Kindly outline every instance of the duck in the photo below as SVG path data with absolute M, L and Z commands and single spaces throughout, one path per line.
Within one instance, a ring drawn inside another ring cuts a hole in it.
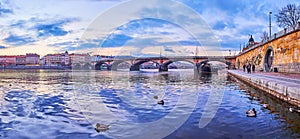
M 265 108 L 268 108 L 268 104 L 263 104 L 264 109 Z
M 95 129 L 98 133 L 101 132 L 103 132 L 109 130 L 109 125 L 101 124 L 97 123 Z
M 157 104 L 164 105 L 164 100 L 161 100 L 157 102 Z
M 290 107 L 289 110 L 291 112 L 296 112 L 300 113 L 300 110 L 298 109 L 297 109 Z
M 257 112 L 256 112 L 255 108 L 253 108 L 251 109 L 246 112 L 248 118 L 249 117 L 256 117 L 257 116 Z
M 157 99 L 158 99 L 158 96 L 155 96 L 152 98 Z

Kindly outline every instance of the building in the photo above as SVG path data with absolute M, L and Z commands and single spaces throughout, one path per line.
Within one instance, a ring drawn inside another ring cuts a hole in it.
M 40 64 L 40 55 L 33 53 L 27 53 L 26 56 L 26 65 L 29 66 L 35 66 Z
M 42 57 L 40 60 L 40 65 L 45 65 L 45 57 Z
M 33 66 L 39 65 L 39 61 L 40 57 L 38 54 L 34 54 L 30 53 L 29 54 L 23 55 L 10 55 L 0 56 L 0 63 L 1 65 L 10 66 L 19 66 L 21 65 L 26 66 L 24 65 L 30 66 L 35 65 Z
M 70 54 L 70 64 L 73 66 L 79 64 L 81 65 L 90 64 L 92 60 L 92 57 L 88 54 L 76 54 L 72 53 L 74 54 Z
M 24 55 L 17 55 L 16 58 L 16 65 L 19 66 L 17 65 L 21 65 L 25 66 L 26 64 L 26 56 Z
M 16 64 L 16 56 L 8 56 L 4 55 L 6 56 L 0 56 L 0 62 L 1 66 L 15 66 Z
M 67 51 L 64 53 L 52 54 L 48 54 L 41 59 L 43 59 L 42 64 L 43 62 L 44 66 L 68 66 L 69 64 L 69 55 Z
M 252 36 L 252 34 L 249 39 L 248 43 L 246 47 L 244 47 L 242 51 L 245 51 L 249 49 L 258 44 L 260 43 L 256 42 L 255 42 Z

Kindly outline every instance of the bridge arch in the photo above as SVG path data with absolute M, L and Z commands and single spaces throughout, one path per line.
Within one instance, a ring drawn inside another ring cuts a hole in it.
M 159 66 L 159 70 L 160 72 L 163 71 L 168 71 L 168 66 L 173 63 L 175 62 L 182 61 L 187 62 L 195 66 L 197 66 L 197 64 L 195 64 L 192 60 L 184 59 L 170 59 L 168 60 Z
M 113 62 L 111 66 L 111 69 L 116 71 L 118 68 L 119 64 L 124 63 L 128 63 L 126 64 L 131 65 L 130 61 L 126 60 L 117 60 Z
M 161 65 L 166 66 L 167 66 L 175 62 L 182 61 L 190 63 L 194 65 L 195 65 L 194 61 L 185 59 L 175 59 L 177 60 L 173 59 L 170 59 L 168 60 Z
M 272 47 L 270 46 L 269 45 L 265 53 L 264 62 L 264 68 L 266 72 L 270 72 L 272 67 L 274 55 L 274 51 Z
M 140 65 L 142 65 L 142 64 L 147 62 L 151 62 L 159 64 L 157 61 L 149 59 L 142 59 L 144 60 L 139 60 L 135 61 L 135 63 L 131 65 L 130 70 L 131 71 L 139 71 L 140 69 Z
M 200 62 L 195 63 L 194 60 L 195 59 L 170 59 L 168 60 L 162 64 L 160 65 L 159 69 L 160 73 L 162 71 L 168 71 L 168 65 L 172 64 L 174 62 L 182 61 L 187 62 L 195 66 L 195 67 L 193 68 L 198 70 L 203 68 L 201 67 L 205 65 L 204 64 L 208 63 L 208 60 L 204 60 Z
M 97 62 L 95 65 L 95 70 L 101 70 L 106 69 L 101 67 L 104 66 L 105 66 L 107 70 L 110 70 L 110 65 L 105 62 Z

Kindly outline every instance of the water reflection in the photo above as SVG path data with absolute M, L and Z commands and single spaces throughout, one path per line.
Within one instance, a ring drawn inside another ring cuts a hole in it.
M 300 113 L 292 112 L 288 111 L 291 106 L 291 105 L 287 103 L 282 101 L 275 97 L 265 92 L 260 91 L 250 87 L 245 84 L 241 83 L 240 88 L 244 90 L 247 95 L 249 95 L 248 99 L 249 99 L 251 103 L 255 104 L 256 102 L 260 107 L 261 111 L 267 113 L 271 114 L 271 119 L 268 124 L 273 128 L 276 126 L 272 125 L 272 120 L 278 120 L 282 122 L 287 122 L 288 125 L 284 128 L 288 130 L 289 128 L 293 130 L 295 132 L 292 136 L 295 137 L 299 137 L 299 135 L 295 133 L 299 133 L 300 133 L 300 121 L 299 119 Z M 267 107 L 262 106 L 267 103 Z
M 152 72 L 119 72 L 97 71 L 48 71 L 38 70 L 34 71 L 0 71 L 0 138 L 7 138 L 11 139 L 20 138 L 116 138 L 144 137 L 159 138 L 163 137 L 168 138 L 209 138 L 299 138 L 300 119 L 298 113 L 292 113 L 288 111 L 289 105 L 267 94 L 258 91 L 242 83 L 223 72 L 216 74 L 204 74 L 195 75 L 192 70 L 176 70 L 164 73 Z M 110 129 L 100 134 L 93 129 L 96 123 L 110 125 Z M 247 118 L 245 112 L 252 107 L 258 111 L 258 116 L 254 118 Z M 154 95 L 165 101 L 165 105 L 158 105 Z M 262 104 L 269 104 L 267 108 L 263 108 Z M 212 114 L 213 118 L 209 119 Z

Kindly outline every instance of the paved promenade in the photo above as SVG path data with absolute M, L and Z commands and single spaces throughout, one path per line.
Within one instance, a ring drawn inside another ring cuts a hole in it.
M 288 74 L 284 73 L 264 72 L 257 72 L 249 74 L 240 70 L 231 70 L 227 71 L 232 75 L 255 87 L 265 91 L 289 103 L 297 106 L 300 107 L 300 74 Z

